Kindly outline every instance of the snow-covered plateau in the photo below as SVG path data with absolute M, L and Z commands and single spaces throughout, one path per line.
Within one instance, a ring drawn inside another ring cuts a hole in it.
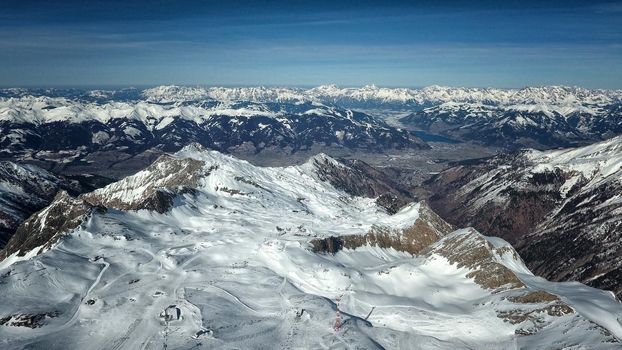
M 514 249 L 502 239 L 486 237 L 471 228 L 454 230 L 423 203 L 410 203 L 391 215 L 373 198 L 354 197 L 320 178 L 323 166 L 347 167 L 326 155 L 315 156 L 303 165 L 278 168 L 260 167 L 192 144 L 171 156 L 164 156 L 141 172 L 74 199 L 61 191 L 50 205 L 24 221 L 2 254 L 8 255 L 0 264 L 0 348 L 5 349 L 243 349 L 270 348 L 339 349 L 343 348 L 442 349 L 619 349 L 622 336 L 622 306 L 611 293 L 576 283 L 553 283 L 532 275 Z

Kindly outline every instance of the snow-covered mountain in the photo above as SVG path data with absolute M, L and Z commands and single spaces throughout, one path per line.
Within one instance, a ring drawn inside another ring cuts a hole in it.
M 532 271 L 553 280 L 576 280 L 597 287 L 615 291 L 618 297 L 622 297 L 622 137 L 617 137 L 606 141 L 579 148 L 543 152 L 531 150 L 460 164 L 444 171 L 432 178 L 426 185 L 432 193 L 431 205 L 444 217 L 459 225 L 471 225 L 489 234 L 501 236 L 515 244 Z
M 383 110 L 412 112 L 399 120 L 402 124 L 433 133 L 437 133 L 457 139 L 511 148 L 534 147 L 545 149 L 593 142 L 622 134 L 622 90 L 592 90 L 576 87 L 551 86 L 545 87 L 529 87 L 521 89 L 461 88 L 434 86 L 418 89 L 394 88 L 382 88 L 371 85 L 360 88 L 340 88 L 333 85 L 328 85 L 309 89 L 263 88 L 195 88 L 171 86 L 164 86 L 143 91 L 143 97 L 150 101 L 167 102 L 195 101 L 205 99 L 214 99 L 224 101 L 286 102 L 293 103 L 311 102 L 359 110 L 372 110 L 381 115 Z
M 330 84 L 313 88 L 242 87 L 236 88 L 209 87 L 163 86 L 142 90 L 137 89 L 84 91 L 73 89 L 0 89 L 0 120 L 3 131 L 0 141 L 4 146 L 24 147 L 24 139 L 35 139 L 43 125 L 50 127 L 59 123 L 71 123 L 73 128 L 81 123 L 97 121 L 116 130 L 120 121 L 128 122 L 139 132 L 158 139 L 158 131 L 168 126 L 171 138 L 184 139 L 191 135 L 198 142 L 216 129 L 216 133 L 231 134 L 238 143 L 221 145 L 222 139 L 202 142 L 205 146 L 212 142 L 220 151 L 247 141 L 260 150 L 261 144 L 276 145 L 286 144 L 294 150 L 309 144 L 310 140 L 292 140 L 291 133 L 304 134 L 317 143 L 331 143 L 347 147 L 408 147 L 408 142 L 392 135 L 390 142 L 377 135 L 371 135 L 364 140 L 348 141 L 348 135 L 378 129 L 380 134 L 397 135 L 396 131 L 379 121 L 361 116 L 364 128 L 353 126 L 343 129 L 347 124 L 334 126 L 327 122 L 346 119 L 350 110 L 372 111 L 381 117 L 389 111 L 407 114 L 399 120 L 405 126 L 462 140 L 512 148 L 528 147 L 549 148 L 589 143 L 622 134 L 622 90 L 593 90 L 576 87 L 551 86 L 516 89 L 431 87 L 416 89 L 367 86 L 360 88 L 341 88 Z M 85 136 L 83 142 L 104 143 L 116 137 L 128 138 L 103 129 L 108 136 L 89 130 L 91 138 Z M 36 130 L 18 128 L 9 134 L 6 130 L 29 124 L 40 126 Z M 189 124 L 198 125 L 201 132 L 176 132 L 187 128 Z M 243 125 L 247 133 L 257 133 L 260 137 L 236 135 Z M 321 119 L 315 118 L 311 125 L 305 123 L 309 115 L 331 117 Z M 325 131 L 321 136 L 310 130 L 316 127 Z M 265 138 L 266 125 L 272 136 Z M 179 142 L 169 140 L 164 144 Z
M 0 89 L 0 97 L 11 98 L 34 96 L 64 97 L 86 101 L 121 100 L 144 100 L 161 103 L 200 101 L 206 100 L 268 102 L 301 102 L 332 103 L 340 105 L 352 103 L 353 107 L 360 108 L 360 104 L 371 103 L 375 106 L 384 105 L 405 105 L 411 107 L 442 104 L 447 102 L 466 103 L 478 103 L 492 105 L 520 105 L 535 104 L 556 106 L 576 104 L 598 105 L 603 104 L 614 104 L 622 102 L 622 90 L 587 89 L 578 87 L 556 86 L 527 87 L 519 89 L 475 88 L 432 86 L 421 88 L 388 88 L 372 85 L 356 88 L 342 88 L 335 85 L 325 85 L 312 88 L 266 87 L 213 87 L 165 85 L 147 89 L 99 90 L 88 91 L 76 89 Z
M 419 149 L 428 147 L 423 141 L 403 130 L 397 129 L 364 113 L 311 103 L 264 103 L 243 101 L 231 102 L 213 100 L 167 103 L 147 100 L 129 101 L 89 102 L 78 98 L 35 96 L 30 95 L 16 98 L 0 98 L 0 156 L 13 159 L 42 159 L 48 161 L 70 163 L 74 165 L 87 164 L 98 160 L 88 156 L 96 152 L 121 152 L 131 157 L 153 148 L 168 151 L 175 151 L 193 142 L 197 142 L 209 148 L 232 153 L 258 153 L 264 150 L 276 150 L 286 154 L 313 149 L 335 148 L 376 152 L 399 149 Z
M 622 134 L 622 104 L 579 104 L 575 102 L 561 105 L 528 104 L 506 105 L 495 105 L 448 102 L 412 113 L 400 119 L 403 124 L 410 125 L 429 132 L 441 134 L 455 139 L 475 141 L 488 145 L 516 148 L 529 147 L 544 149 L 586 144 Z
M 193 145 L 171 156 L 164 156 L 144 171 L 74 199 L 62 191 L 48 207 L 30 217 L 20 228 L 0 266 L 0 343 L 3 349 L 40 348 L 58 349 L 247 348 L 485 348 L 567 348 L 614 349 L 620 347 L 622 305 L 609 293 L 574 283 L 551 283 L 532 275 L 512 247 L 502 239 L 485 237 L 473 229 L 454 230 L 423 203 L 409 203 L 389 212 L 381 199 L 352 196 L 359 188 L 345 177 L 363 173 L 322 154 L 297 167 L 263 168 Z
M 419 89 L 401 88 L 384 88 L 371 85 L 358 88 L 341 88 L 334 85 L 326 85 L 308 89 L 290 88 L 251 87 L 231 88 L 203 87 L 162 86 L 142 91 L 143 97 L 150 101 L 169 102 L 194 101 L 208 99 L 227 101 L 286 102 L 307 102 L 330 103 L 345 107 L 360 108 L 367 105 L 375 107 L 390 106 L 421 107 L 449 102 L 462 103 L 477 103 L 491 105 L 524 105 L 531 104 L 545 106 L 614 104 L 622 102 L 622 90 L 593 90 L 576 87 L 553 86 L 537 87 L 529 87 L 521 89 L 471 88 L 432 86 Z

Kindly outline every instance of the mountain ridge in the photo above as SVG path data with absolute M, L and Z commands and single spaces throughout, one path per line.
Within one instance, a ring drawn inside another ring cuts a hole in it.
M 192 346 L 239 347 L 249 345 L 318 346 L 332 339 L 345 346 L 372 348 L 392 347 L 397 342 L 425 344 L 439 348 L 508 346 L 537 347 L 554 342 L 561 346 L 591 346 L 598 349 L 618 348 L 622 327 L 615 319 L 621 305 L 609 294 L 582 285 L 551 283 L 530 274 L 512 247 L 501 239 L 485 237 L 473 229 L 454 230 L 427 211 L 423 203 L 410 203 L 391 215 L 372 198 L 352 196 L 321 179 L 318 169 L 327 165 L 341 166 L 333 159 L 321 154 L 300 166 L 264 168 L 192 144 L 173 156 L 166 156 L 145 171 L 81 197 L 95 202 L 102 200 L 109 208 L 98 209 L 75 202 L 69 211 L 61 205 L 78 200 L 61 193 L 50 207 L 35 215 L 21 227 L 31 227 L 37 235 L 45 220 L 60 224 L 49 241 L 20 257 L 13 253 L 0 264 L 0 292 L 8 298 L 0 307 L 0 338 L 4 348 L 34 347 L 67 348 L 79 343 L 89 349 L 112 344 L 117 348 L 160 347 L 182 348 Z M 174 192 L 189 184 L 176 181 L 177 174 L 201 174 L 190 185 L 195 191 L 177 191 L 171 205 L 164 213 L 152 208 L 120 207 L 118 203 L 134 203 L 135 189 L 151 186 Z M 373 237 L 378 239 L 332 253 L 313 252 L 311 240 L 350 235 Z M 339 330 L 333 328 L 337 307 L 344 318 Z M 200 170 L 192 166 L 178 172 L 179 161 L 188 166 L 201 161 Z M 424 250 L 415 254 L 405 248 L 422 243 Z M 108 202 L 118 194 L 125 200 Z M 430 229 L 438 236 L 430 240 Z M 23 300 L 39 300 L 35 304 Z
M 622 260 L 615 245 L 619 244 L 622 220 L 620 216 L 622 185 L 622 137 L 617 137 L 585 147 L 547 151 L 525 150 L 519 152 L 455 165 L 433 177 L 425 185 L 432 193 L 430 200 L 431 206 L 452 223 L 459 225 L 471 225 L 485 232 L 503 237 L 516 245 L 518 250 L 535 273 L 554 280 L 577 280 L 614 291 L 619 299 L 622 295 L 622 285 L 618 277 L 622 268 Z
M 384 119 L 393 113 L 403 114 L 396 120 L 403 126 L 463 140 L 517 149 L 522 147 L 553 148 L 590 143 L 622 133 L 622 90 L 585 89 L 580 87 L 548 86 L 517 89 L 430 87 L 415 89 L 368 86 L 360 88 L 344 88 L 328 85 L 305 89 L 301 88 L 242 87 L 236 88 L 175 86 L 170 85 L 138 90 L 101 91 L 69 90 L 32 90 L 0 89 L 0 118 L 9 128 L 24 123 L 36 124 L 60 122 L 75 123 L 90 121 L 109 123 L 116 119 L 142 124 L 149 130 L 166 128 L 169 123 L 176 121 L 201 125 L 215 117 L 239 118 L 264 117 L 268 120 L 281 120 L 290 116 L 304 116 L 308 113 L 324 116 L 335 116 L 349 110 L 367 111 Z M 16 142 L 34 132 L 25 130 L 20 134 L 4 135 L 4 144 L 10 139 Z M 386 128 L 377 121 L 372 125 Z M 262 131 L 255 126 L 257 133 Z

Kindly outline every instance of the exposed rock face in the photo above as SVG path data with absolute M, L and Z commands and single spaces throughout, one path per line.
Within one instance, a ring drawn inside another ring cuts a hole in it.
M 537 225 L 557 206 L 561 199 L 560 189 L 566 180 L 560 169 L 532 174 L 515 171 L 525 165 L 520 155 L 517 160 L 512 156 L 499 156 L 488 159 L 464 163 L 443 171 L 423 185 L 433 194 L 429 199 L 432 208 L 451 222 L 475 227 L 480 231 L 499 236 L 513 243 L 534 230 Z
M 423 254 L 428 257 L 439 255 L 449 260 L 449 263 L 472 270 L 466 275 L 484 288 L 496 291 L 525 287 L 515 273 L 499 262 L 498 257 L 508 253 L 516 260 L 522 262 L 516 252 L 509 246 L 495 247 L 482 235 L 472 229 L 457 231 L 451 234 L 452 227 L 423 205 L 420 218 L 409 229 L 395 230 L 385 227 L 375 227 L 364 235 L 351 235 L 311 240 L 312 250 L 317 253 L 336 253 L 343 249 L 354 249 L 366 245 L 384 248 L 390 248 L 415 255 Z
M 390 213 L 396 213 L 401 207 L 415 200 L 410 193 L 399 184 L 392 180 L 388 175 L 360 160 L 351 160 L 341 159 L 337 162 L 330 158 L 322 155 L 312 158 L 320 180 L 330 182 L 334 187 L 354 196 L 377 198 L 377 204 L 384 208 Z
M 210 168 L 204 169 L 204 162 L 189 158 L 181 159 L 166 155 L 161 157 L 149 167 L 135 175 L 92 192 L 73 198 L 63 190 L 59 192 L 48 207 L 36 213 L 18 227 L 16 232 L 0 255 L 0 260 L 17 252 L 20 256 L 40 246 L 39 251 L 44 251 L 56 242 L 61 235 L 74 229 L 87 219 L 93 209 L 104 210 L 108 208 L 120 210 L 136 210 L 145 209 L 163 213 L 169 210 L 176 195 L 192 191 L 201 177 L 209 174 Z
M 414 255 L 419 254 L 433 243 L 453 230 L 453 228 L 429 209 L 425 203 L 420 203 L 420 215 L 413 225 L 407 228 L 398 230 L 388 227 L 374 226 L 366 235 L 350 235 L 335 237 L 329 237 L 321 239 L 315 239 L 310 242 L 313 251 L 317 253 L 327 253 L 334 254 L 343 249 L 355 249 L 364 245 L 377 246 L 381 248 L 392 248 L 398 251 L 407 252 Z
M 58 311 L 53 311 L 44 313 L 36 314 L 19 314 L 11 315 L 1 318 L 0 319 L 0 326 L 19 327 L 25 327 L 34 329 L 39 328 L 45 325 L 46 319 L 54 318 L 58 317 L 59 313 Z
M 0 249 L 6 244 L 19 225 L 33 213 L 45 207 L 52 200 L 59 189 L 63 189 L 73 193 L 81 192 L 82 187 L 75 181 L 70 181 L 35 166 L 19 164 L 3 160 L 0 164 Z
M 203 169 L 205 162 L 189 158 L 180 159 L 167 155 L 163 155 L 146 169 L 115 183 L 82 196 L 83 200 L 91 204 L 122 210 L 137 210 L 141 209 L 154 210 L 161 213 L 166 212 L 172 204 L 173 198 L 178 194 L 189 191 L 196 186 L 201 177 L 209 175 L 209 169 Z
M 4 250 L 0 251 L 0 260 L 1 260 L 15 253 L 19 255 L 23 255 L 37 248 L 39 253 L 48 249 L 59 239 L 59 237 L 63 234 L 79 226 L 89 215 L 96 208 L 80 199 L 73 198 L 64 191 L 59 191 L 49 206 L 34 214 L 18 227 L 17 231 L 9 241 Z
M 532 303 L 551 302 L 560 300 L 558 296 L 545 291 L 540 290 L 538 291 L 530 292 L 526 294 L 510 297 L 509 300 L 513 302 L 520 303 Z
M 545 316 L 560 317 L 567 315 L 574 314 L 574 310 L 569 306 L 563 303 L 556 302 L 543 306 L 533 306 L 529 308 L 523 307 L 506 311 L 498 311 L 497 316 L 507 322 L 514 324 L 525 324 L 525 327 L 522 327 L 515 330 L 516 335 L 527 336 L 537 333 L 547 322 Z M 599 327 L 601 331 L 607 331 Z M 615 342 L 615 338 L 611 340 Z
M 546 316 L 561 317 L 575 313 L 574 309 L 560 300 L 559 296 L 540 290 L 530 291 L 524 294 L 514 295 L 507 298 L 510 301 L 517 304 L 515 309 L 503 310 L 497 311 L 497 316 L 507 322 L 514 324 L 524 324 L 523 327 L 516 329 L 515 333 L 522 336 L 526 336 L 534 334 L 538 332 L 543 324 L 546 324 Z M 599 327 L 601 332 L 606 330 Z
M 460 226 L 473 226 L 486 233 L 503 237 L 515 245 L 529 267 L 534 273 L 556 281 L 575 280 L 597 287 L 611 290 L 622 298 L 622 256 L 620 252 L 622 237 L 622 159 L 622 138 L 618 137 L 602 143 L 575 149 L 545 152 L 523 151 L 510 155 L 456 165 L 432 178 L 424 185 L 434 194 L 429 199 L 431 207 L 450 222 Z
M 507 253 L 508 246 L 496 248 L 482 235 L 472 229 L 468 229 L 453 233 L 453 234 L 442 239 L 427 252 L 428 255 L 437 254 L 444 257 L 449 260 L 452 264 L 456 263 L 458 267 L 464 267 L 472 270 L 466 276 L 474 279 L 476 283 L 484 288 L 496 291 L 519 288 L 525 287 L 524 283 L 518 278 L 514 272 L 502 264 L 498 260 L 498 256 Z M 514 259 L 520 260 L 520 257 L 512 249 L 511 253 Z

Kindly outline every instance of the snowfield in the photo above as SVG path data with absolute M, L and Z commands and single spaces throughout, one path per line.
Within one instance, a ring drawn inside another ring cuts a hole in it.
M 300 166 L 281 168 L 261 168 L 222 154 L 189 146 L 160 164 L 82 197 L 106 205 L 107 210 L 95 211 L 46 251 L 32 250 L 24 256 L 11 255 L 0 264 L 0 348 L 5 349 L 343 349 L 562 349 L 620 349 L 622 305 L 606 292 L 575 283 L 552 283 L 532 275 L 510 245 L 501 239 L 484 237 L 471 228 L 448 232 L 433 232 L 441 237 L 418 254 L 374 244 L 342 249 L 333 254 L 312 249 L 311 240 L 332 237 L 361 236 L 381 227 L 400 233 L 428 219 L 425 203 L 412 203 L 391 216 L 371 198 L 354 197 L 317 178 L 316 169 L 323 162 L 337 162 L 322 154 Z M 156 188 L 174 193 L 171 207 L 167 211 L 117 209 L 131 206 Z M 481 282 L 500 270 L 513 286 L 502 281 L 492 286 Z M 175 166 L 189 158 L 201 162 L 201 168 Z M 181 178 L 186 189 L 181 192 L 175 182 Z M 335 327 L 338 308 L 341 327 Z

